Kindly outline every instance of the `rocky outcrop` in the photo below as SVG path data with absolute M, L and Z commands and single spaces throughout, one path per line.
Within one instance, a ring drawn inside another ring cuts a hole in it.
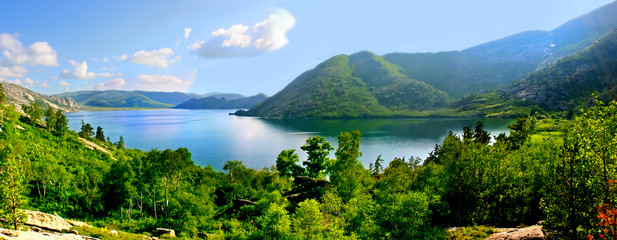
M 23 211 L 28 215 L 28 219 L 25 224 L 30 226 L 34 226 L 43 229 L 55 231 L 60 232 L 69 230 L 72 226 L 62 218 L 56 215 L 53 215 L 41 212 L 28 210 Z
M 321 179 L 313 179 L 309 177 L 305 176 L 298 176 L 294 178 L 294 188 L 285 194 L 290 202 L 298 203 L 310 198 L 316 199 L 321 197 L 324 192 L 326 187 L 330 184 L 327 180 Z
M 0 82 L 4 90 L 6 97 L 6 103 L 15 105 L 19 110 L 23 104 L 28 104 L 33 101 L 41 103 L 43 108 L 47 108 L 49 106 L 56 109 L 59 109 L 65 112 L 70 112 L 79 111 L 80 107 L 73 98 L 69 97 L 60 97 L 48 96 L 34 92 L 29 89 L 16 84 L 7 83 L 8 82 L 4 82 Z
M 95 239 L 89 237 L 81 236 L 70 233 L 65 234 L 59 233 L 46 232 L 24 231 L 17 231 L 2 229 L 0 229 L 0 240 L 60 240 L 88 240 Z
M 167 235 L 171 237 L 176 237 L 175 232 L 175 231 L 171 229 L 161 228 L 156 228 L 154 232 L 154 233 L 156 236 Z
M 535 225 L 530 227 L 517 229 L 509 229 L 506 231 L 494 234 L 486 240 L 541 240 L 545 238 L 544 234 L 540 225 Z

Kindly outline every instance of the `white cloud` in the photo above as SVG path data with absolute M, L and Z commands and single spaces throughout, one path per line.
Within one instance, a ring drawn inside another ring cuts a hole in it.
M 99 69 L 102 71 L 114 71 L 118 70 L 114 67 L 103 67 Z
M 20 79 L 15 79 L 11 80 L 3 80 L 9 83 L 20 85 L 22 85 L 22 81 L 21 83 Z
M 48 88 L 50 87 L 48 83 L 46 82 L 48 81 L 43 81 L 41 82 L 37 81 L 36 83 L 38 87 L 43 88 Z
M 15 78 L 24 77 L 27 72 L 27 68 L 20 66 L 12 66 L 4 67 L 0 66 L 0 80 L 1 80 L 9 78 Z
M 148 67 L 166 68 L 170 65 L 179 61 L 180 59 L 180 55 L 172 59 L 167 58 L 174 54 L 173 50 L 169 48 L 162 48 L 158 50 L 146 51 L 138 51 L 128 58 L 130 62 L 138 64 L 146 65 Z
M 187 49 L 193 50 L 194 51 L 199 49 L 205 42 L 204 40 L 200 40 L 202 41 L 197 41 L 194 43 L 187 46 Z
M 24 82 L 26 85 L 33 86 L 33 85 L 35 82 L 30 78 L 25 78 Z
M 66 81 L 60 81 L 58 84 L 58 86 L 63 87 L 69 87 L 72 85 Z
M 124 54 L 120 56 L 115 56 L 114 58 L 119 61 L 123 61 L 127 59 L 127 57 L 128 59 L 127 54 Z
M 60 78 L 69 79 L 90 79 L 98 77 L 108 78 L 114 76 L 114 74 L 105 72 L 106 73 L 100 73 L 88 72 L 88 67 L 86 62 L 84 61 L 80 63 L 78 63 L 72 60 L 68 60 L 71 65 L 73 69 L 72 70 L 66 69 L 62 71 L 59 76 Z
M 118 89 L 121 87 L 126 85 L 126 83 L 123 78 L 116 78 L 97 84 L 96 88 L 100 90 Z
M 0 65 L 6 66 L 25 65 L 36 66 L 34 65 L 51 66 L 57 66 L 58 64 L 56 53 L 47 42 L 36 42 L 25 48 L 19 40 L 13 35 L 6 33 L 0 33 L 0 50 L 2 50 L 2 58 L 0 58 Z
M 184 31 L 184 38 L 187 39 L 188 39 L 189 36 L 192 30 L 192 28 L 185 28 Z
M 109 62 L 109 58 L 105 57 L 102 59 L 100 60 L 104 62 Z
M 187 48 L 198 52 L 203 58 L 217 58 L 248 57 L 258 55 L 278 49 L 289 43 L 286 34 L 295 24 L 295 19 L 289 12 L 283 9 L 278 9 L 263 21 L 250 26 L 241 24 L 234 25 L 227 29 L 221 28 L 211 33 L 211 38 L 207 43 L 197 42 L 187 47 Z
M 142 74 L 137 77 L 140 82 L 135 84 L 138 87 L 144 89 L 155 91 L 179 91 L 183 92 L 189 89 L 193 83 L 193 80 L 187 80 L 183 80 L 178 77 L 170 75 L 159 74 L 153 75 Z M 193 78 L 194 80 L 195 73 L 193 71 Z

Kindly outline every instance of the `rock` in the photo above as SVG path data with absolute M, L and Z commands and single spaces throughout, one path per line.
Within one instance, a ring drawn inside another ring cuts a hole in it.
M 175 231 L 171 229 L 161 228 L 156 228 L 156 230 L 154 232 L 155 235 L 158 236 L 164 235 L 166 234 L 170 236 L 171 237 L 176 237 L 175 232 Z
M 115 230 L 111 230 L 110 232 L 109 230 L 109 235 L 110 235 L 114 237 L 118 236 L 118 232 Z
M 511 231 L 494 234 L 486 240 L 541 240 L 545 237 L 542 231 L 542 227 L 538 225 L 535 225 L 527 228 L 523 228 Z
M 68 230 L 72 227 L 70 224 L 62 218 L 56 215 L 53 215 L 36 211 L 24 210 L 24 212 L 28 215 L 28 219 L 25 224 L 30 226 L 34 226 L 40 228 L 60 232 Z
M 83 227 L 92 227 L 92 226 L 86 223 L 81 221 L 71 220 L 66 220 L 68 223 L 74 226 Z
M 29 228 L 31 229 L 29 230 L 31 230 L 35 232 L 39 232 L 42 230 L 40 228 L 33 226 Z
M 16 237 L 20 234 L 18 233 L 20 232 L 11 230 L 4 229 L 0 229 L 0 234 L 2 234 L 9 237 Z
M 79 235 L 77 230 L 72 230 L 68 231 L 68 233 L 72 234 Z

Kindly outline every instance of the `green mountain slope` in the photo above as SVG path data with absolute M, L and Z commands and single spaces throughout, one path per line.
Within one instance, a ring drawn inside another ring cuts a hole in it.
M 456 51 L 433 53 L 393 53 L 384 55 L 385 59 L 400 66 L 405 74 L 412 78 L 422 81 L 455 97 L 460 97 L 473 93 L 479 93 L 502 86 L 506 86 L 513 82 L 521 79 L 536 69 L 549 65 L 566 56 L 584 49 L 598 39 L 607 34 L 613 29 L 617 27 L 617 2 L 612 2 L 598 9 L 570 21 L 551 31 L 527 31 L 483 44 L 461 51 Z
M 194 98 L 210 97 L 223 98 L 230 100 L 244 98 L 244 96 L 240 94 L 230 93 L 209 93 L 202 95 L 193 93 L 173 92 L 132 91 L 112 90 L 108 90 L 104 91 L 84 91 L 70 92 L 53 95 L 57 97 L 71 97 L 81 105 L 93 107 L 115 107 L 138 108 L 164 108 L 173 107 Z
M 613 31 L 612 33 L 595 43 L 588 49 L 578 54 L 563 59 L 551 66 L 538 71 L 502 90 L 503 91 L 518 98 L 523 101 L 529 102 L 549 110 L 572 110 L 581 106 L 590 100 L 590 96 L 595 90 L 600 94 L 598 95 L 606 100 L 613 99 L 617 96 L 617 31 Z
M 473 111 L 486 116 L 515 116 L 527 113 L 534 104 L 550 111 L 576 111 L 592 101 L 592 93 L 597 92 L 599 97 L 605 101 L 617 99 L 617 29 L 605 37 L 599 40 L 586 50 L 560 60 L 556 63 L 532 73 L 525 78 L 510 85 L 484 94 L 473 94 L 462 98 L 452 106 L 463 111 Z
M 199 99 L 195 98 L 189 100 L 174 107 L 180 109 L 247 109 L 252 107 L 266 100 L 268 96 L 262 93 L 252 96 L 233 99 L 229 99 L 221 97 L 215 97 L 215 96 L 200 98 Z
M 446 94 L 426 84 L 410 78 L 401 73 L 399 67 L 370 52 L 360 52 L 349 56 L 339 55 L 331 58 L 299 76 L 281 91 L 249 111 L 250 115 L 262 116 L 270 118 L 342 117 L 352 117 L 385 116 L 401 114 L 410 110 L 431 109 L 445 105 L 448 99 Z

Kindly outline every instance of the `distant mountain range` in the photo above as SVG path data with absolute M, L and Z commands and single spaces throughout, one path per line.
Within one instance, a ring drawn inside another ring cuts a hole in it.
M 596 90 L 608 93 L 614 88 L 613 75 L 604 72 L 609 66 L 597 65 L 614 63 L 609 58 L 614 55 L 609 46 L 613 35 L 609 33 L 617 27 L 617 2 L 613 2 L 570 21 L 551 31 L 527 31 L 460 51 L 432 53 L 392 53 L 379 56 L 366 51 L 348 55 L 338 55 L 319 64 L 313 69 L 301 74 L 283 89 L 264 102 L 247 111 L 237 114 L 275 118 L 301 118 L 386 116 L 409 116 L 411 112 L 426 111 L 448 108 L 449 114 L 456 116 L 478 114 L 485 116 L 506 116 L 523 114 L 526 106 L 539 105 L 551 110 L 567 110 L 580 101 L 571 98 L 584 98 Z M 594 43 L 606 36 L 609 40 L 600 41 L 606 47 L 597 47 Z M 571 78 L 565 72 L 575 75 L 584 73 L 589 75 Z M 495 111 L 507 111 L 505 115 L 495 114 Z M 592 82 L 596 85 L 578 86 Z M 584 51 L 593 45 L 593 50 Z M 498 92 L 490 92 L 496 89 L 503 89 Z M 584 58 L 587 63 L 581 65 Z M 555 81 L 555 75 L 561 80 Z M 477 112 L 468 112 L 473 108 Z M 563 85 L 552 86 L 558 83 Z
M 120 108 L 171 108 L 184 103 L 188 101 L 193 102 L 197 99 L 207 98 L 218 99 L 230 101 L 234 101 L 242 99 L 247 97 L 240 94 L 230 93 L 209 93 L 201 95 L 193 93 L 171 92 L 132 91 L 110 90 L 104 91 L 86 91 L 70 92 L 52 95 L 56 97 L 71 97 L 80 104 L 84 106 L 95 107 Z M 196 104 L 189 108 L 200 108 Z M 211 108 L 204 105 L 201 108 Z M 221 107 L 212 107 L 216 109 Z M 241 108 L 249 108 L 247 107 L 238 107 Z M 251 108 L 254 104 L 249 106 Z
M 216 95 L 212 95 L 208 97 L 200 98 L 194 98 L 180 104 L 174 107 L 180 109 L 247 109 L 252 107 L 266 100 L 268 96 L 262 93 L 256 95 L 248 97 L 229 98 L 225 97 L 220 97 Z

